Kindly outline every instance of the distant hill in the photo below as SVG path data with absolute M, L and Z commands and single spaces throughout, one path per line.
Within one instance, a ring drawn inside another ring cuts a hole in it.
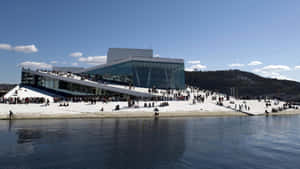
M 260 96 L 264 96 L 275 97 L 283 100 L 290 101 L 295 101 L 300 102 L 300 83 L 294 81 L 284 80 L 280 80 L 262 77 L 253 73 L 237 70 L 227 70 L 225 71 L 203 71 L 185 72 L 185 76 L 186 84 L 189 85 L 196 86 L 200 88 L 212 90 L 228 94 L 231 94 L 233 89 L 235 89 L 235 93 L 240 97 L 247 97 L 254 98 Z
M 4 95 L 10 90 L 16 86 L 16 84 L 0 84 L 0 97 Z

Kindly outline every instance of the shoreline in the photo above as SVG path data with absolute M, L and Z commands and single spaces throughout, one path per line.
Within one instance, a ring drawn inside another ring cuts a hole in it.
M 19 113 L 14 115 L 13 120 L 32 119 L 93 119 L 114 118 L 155 118 L 154 113 L 152 112 L 144 112 L 140 111 L 132 112 L 127 112 L 123 111 L 121 112 L 98 112 L 92 113 L 88 112 L 76 113 L 69 113 L 53 114 L 31 113 Z M 163 112 L 159 113 L 159 117 L 211 117 L 242 116 L 246 116 L 248 115 L 242 113 L 233 111 L 219 112 L 196 111 L 191 111 L 187 112 L 177 111 L 179 112 Z M 9 118 L 8 114 L 0 114 L 0 120 L 9 120 Z
M 54 114 L 32 113 L 20 113 L 14 114 L 13 120 L 39 119 L 92 119 L 115 118 L 155 118 L 154 113 L 152 112 L 142 112 L 144 111 L 128 112 L 123 111 L 121 112 L 98 112 L 92 113 L 88 112 L 76 113 L 68 113 Z M 235 111 L 216 111 L 212 112 L 208 111 L 177 111 L 173 112 L 163 112 L 159 113 L 159 118 L 185 117 L 245 117 L 249 115 L 243 113 Z M 300 110 L 288 110 L 284 111 L 275 113 L 269 113 L 269 115 L 263 114 L 257 116 L 273 116 L 296 115 L 300 115 Z M 0 120 L 9 120 L 8 114 L 0 113 Z

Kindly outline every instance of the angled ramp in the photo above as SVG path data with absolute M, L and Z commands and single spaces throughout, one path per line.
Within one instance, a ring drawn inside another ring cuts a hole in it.
M 141 92 L 133 90 L 123 88 L 115 86 L 113 86 L 102 83 L 86 80 L 81 80 L 73 78 L 56 75 L 46 72 L 41 72 L 30 70 L 24 70 L 22 71 L 27 72 L 33 74 L 50 78 L 64 81 L 81 85 L 98 88 L 109 91 L 119 93 L 125 94 L 138 97 L 150 98 L 156 96 L 149 93 Z

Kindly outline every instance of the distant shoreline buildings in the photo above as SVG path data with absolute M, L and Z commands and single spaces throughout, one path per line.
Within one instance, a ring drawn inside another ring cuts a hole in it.
M 154 89 L 185 89 L 184 64 L 184 59 L 177 59 L 153 57 L 153 49 L 139 49 L 117 48 L 109 48 L 107 55 L 107 63 L 84 69 L 85 68 L 69 67 L 54 67 L 52 71 L 31 70 L 22 68 L 21 85 L 29 86 L 42 89 L 62 95 L 73 96 L 98 95 L 106 95 L 110 96 L 119 95 L 123 95 L 141 97 L 152 97 L 148 92 L 142 92 L 130 90 L 130 88 L 135 87 Z M 130 87 L 126 89 L 119 87 L 120 85 Z

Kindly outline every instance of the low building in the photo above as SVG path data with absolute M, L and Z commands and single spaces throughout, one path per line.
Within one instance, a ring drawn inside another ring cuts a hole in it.
M 107 57 L 107 64 L 97 66 L 85 69 L 77 69 L 72 67 L 62 68 L 56 68 L 52 71 L 37 71 L 26 69 L 22 69 L 22 76 L 21 85 L 31 86 L 60 94 L 74 96 L 91 96 L 96 95 L 121 97 L 126 98 L 127 96 L 142 97 L 154 97 L 153 93 L 143 90 L 131 90 L 132 87 L 159 89 L 181 89 L 185 88 L 184 69 L 184 63 L 183 59 L 174 59 L 153 57 L 153 51 L 150 49 L 132 49 L 110 48 Z
M 28 86 L 44 90 L 51 93 L 55 94 L 58 96 L 97 96 L 112 97 L 116 97 L 120 100 L 126 100 L 130 96 L 144 98 L 149 98 L 156 97 L 152 93 L 142 92 L 136 90 L 132 90 L 128 88 L 121 87 L 108 84 L 95 82 L 73 74 L 69 73 L 62 72 L 42 71 L 36 70 L 38 71 L 27 69 L 22 69 L 22 77 L 21 86 Z

